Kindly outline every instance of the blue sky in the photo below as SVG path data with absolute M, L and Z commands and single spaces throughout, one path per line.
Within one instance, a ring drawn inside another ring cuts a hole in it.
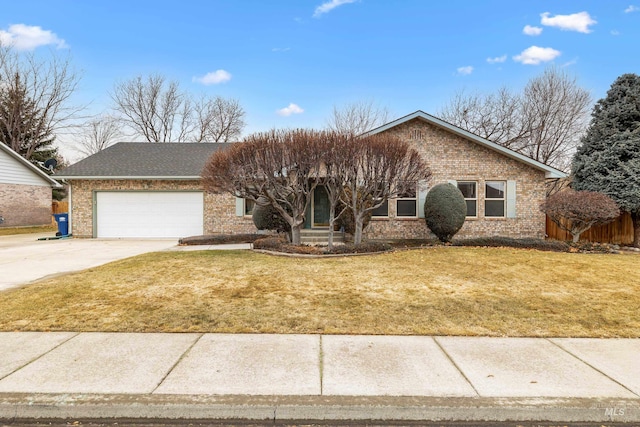
M 322 127 L 334 106 L 368 99 L 390 110 L 394 119 L 419 109 L 435 114 L 458 90 L 490 92 L 504 85 L 517 90 L 550 65 L 560 66 L 578 78 L 579 84 L 591 91 L 594 101 L 604 96 L 614 79 L 622 73 L 640 72 L 640 0 L 539 1 L 499 0 L 476 1 L 378 0 L 288 0 L 130 1 L 27 0 L 3 2 L 0 17 L 0 40 L 20 49 L 46 53 L 51 49 L 70 54 L 73 64 L 82 74 L 82 81 L 73 101 L 89 105 L 87 113 L 97 114 L 110 108 L 109 92 L 116 82 L 151 73 L 161 73 L 180 82 L 182 88 L 196 94 L 203 93 L 238 99 L 248 115 L 246 133 L 278 127 Z

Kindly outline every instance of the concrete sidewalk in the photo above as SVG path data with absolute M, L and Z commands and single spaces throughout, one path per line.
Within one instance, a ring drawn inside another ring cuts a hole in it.
M 491 421 L 640 422 L 640 339 L 562 339 L 389 336 L 185 334 L 73 333 L 7 333 L 0 334 L 0 420 L 122 419 L 169 420 L 331 421 L 364 420 L 397 421 L 428 420 Z

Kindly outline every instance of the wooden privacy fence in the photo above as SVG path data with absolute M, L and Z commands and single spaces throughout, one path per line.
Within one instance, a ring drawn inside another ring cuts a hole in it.
M 68 213 L 68 202 L 66 201 L 55 201 L 55 199 L 52 203 L 52 214 Z M 52 225 L 56 226 L 56 222 L 53 216 L 52 215 L 51 222 L 52 220 Z
M 580 239 L 582 241 L 617 244 L 629 244 L 633 243 L 633 225 L 630 214 L 626 212 L 610 223 L 602 226 L 592 227 L 581 234 Z M 561 229 L 547 216 L 546 219 L 546 233 L 548 238 L 560 240 L 572 240 L 571 234 Z

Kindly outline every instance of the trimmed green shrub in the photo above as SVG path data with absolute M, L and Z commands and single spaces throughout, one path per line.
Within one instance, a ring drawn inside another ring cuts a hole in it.
M 427 194 L 424 207 L 426 224 L 431 231 L 443 242 L 450 242 L 453 237 L 460 229 L 464 223 L 466 215 L 466 203 L 462 194 L 456 186 L 448 183 L 435 185 Z
M 275 208 L 269 204 L 265 205 L 263 204 L 268 203 L 265 199 L 260 198 L 258 203 L 255 202 L 252 214 L 252 218 L 255 225 L 258 230 L 274 230 L 278 232 L 289 233 L 291 229 L 290 226 Z

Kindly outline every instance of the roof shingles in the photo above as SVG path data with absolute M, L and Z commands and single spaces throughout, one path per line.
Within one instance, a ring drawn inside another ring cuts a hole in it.
M 163 178 L 193 178 L 199 176 L 207 160 L 215 151 L 228 147 L 230 143 L 158 143 L 122 142 L 109 147 L 62 170 L 53 176 L 57 178 L 73 179 L 78 178 L 142 178 L 146 177 Z

